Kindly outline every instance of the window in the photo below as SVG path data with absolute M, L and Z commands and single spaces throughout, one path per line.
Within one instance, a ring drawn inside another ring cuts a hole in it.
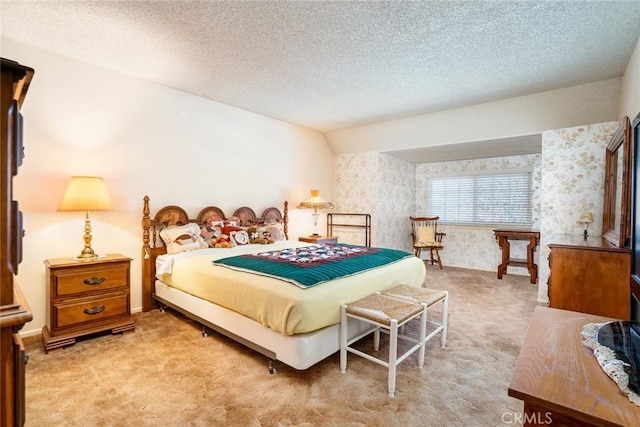
M 440 223 L 474 225 L 505 225 L 530 227 L 532 220 L 532 207 L 531 172 L 519 172 L 515 173 L 480 175 L 473 175 L 453 177 L 434 177 L 428 178 L 427 187 L 427 216 L 440 216 Z

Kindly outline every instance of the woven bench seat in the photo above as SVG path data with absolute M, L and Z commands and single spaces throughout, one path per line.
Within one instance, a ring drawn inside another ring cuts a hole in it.
M 439 323 L 435 322 L 428 322 L 436 325 L 436 328 L 425 337 L 425 342 L 428 341 L 436 335 L 441 332 L 441 346 L 444 348 L 446 344 L 448 323 L 448 293 L 447 291 L 418 287 L 403 284 L 382 292 L 383 295 L 416 303 L 425 303 L 428 309 L 438 303 L 442 305 L 441 319 Z
M 408 304 L 406 300 L 394 298 L 389 298 L 385 295 L 375 294 L 347 305 L 347 313 L 388 326 L 394 318 L 399 324 L 403 324 L 409 319 L 414 317 L 424 309 L 419 303 L 413 302 Z
M 419 349 L 418 364 L 421 369 L 424 364 L 424 347 L 426 334 L 427 312 L 427 304 L 380 294 L 374 294 L 349 304 L 341 305 L 340 363 L 341 372 L 345 373 L 347 366 L 347 353 L 353 353 L 388 368 L 388 392 L 390 397 L 395 396 L 396 372 L 396 367 L 411 354 Z M 381 329 L 389 334 L 389 351 L 388 362 L 352 347 L 351 344 L 374 332 L 374 350 L 378 352 L 379 346 Z M 349 340 L 347 336 L 347 324 L 349 317 L 371 324 L 371 328 Z M 420 317 L 420 331 L 417 339 L 398 333 L 400 327 L 409 321 Z M 397 339 L 402 339 L 416 344 L 398 357 Z

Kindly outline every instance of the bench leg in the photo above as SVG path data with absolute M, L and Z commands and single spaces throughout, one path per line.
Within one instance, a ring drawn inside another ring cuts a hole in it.
M 397 358 L 397 351 L 398 329 L 398 323 L 396 319 L 392 319 L 390 327 L 389 355 L 389 367 L 388 382 L 388 392 L 390 397 L 394 397 L 395 393 L 396 378 Z
M 347 336 L 347 316 L 346 312 L 347 310 L 347 305 L 341 305 L 341 313 L 340 336 L 340 369 L 342 373 L 346 373 L 347 363 L 347 349 L 346 351 L 348 337 Z
M 442 320 L 441 320 L 443 327 L 441 334 L 441 346 L 443 349 L 446 345 L 448 325 L 448 303 L 449 301 L 448 296 L 448 291 L 445 291 L 447 295 L 445 299 L 443 300 L 442 305 Z
M 420 317 L 419 345 L 420 344 L 418 360 L 418 366 L 422 369 L 424 365 L 425 354 L 426 348 L 426 337 L 427 317 L 428 309 L 426 303 L 422 303 L 423 307 L 423 312 Z

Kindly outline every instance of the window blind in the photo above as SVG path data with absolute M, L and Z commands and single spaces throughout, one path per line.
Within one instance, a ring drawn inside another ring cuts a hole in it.
M 428 177 L 427 216 L 440 216 L 440 223 L 479 225 L 508 225 L 530 227 L 532 222 L 532 203 L 531 172 L 518 172 L 518 173 L 474 175 L 451 177 Z

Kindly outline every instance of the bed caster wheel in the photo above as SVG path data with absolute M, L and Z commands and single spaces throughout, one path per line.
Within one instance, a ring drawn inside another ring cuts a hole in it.
M 159 309 L 161 313 L 165 313 L 165 306 L 161 305 L 160 304 Z
M 272 359 L 268 359 L 269 367 L 268 365 L 268 370 L 269 374 L 273 375 L 277 374 L 277 370 L 275 367 L 275 361 Z
M 203 328 L 202 331 L 202 337 L 204 338 L 208 337 L 208 334 L 205 328 Z

